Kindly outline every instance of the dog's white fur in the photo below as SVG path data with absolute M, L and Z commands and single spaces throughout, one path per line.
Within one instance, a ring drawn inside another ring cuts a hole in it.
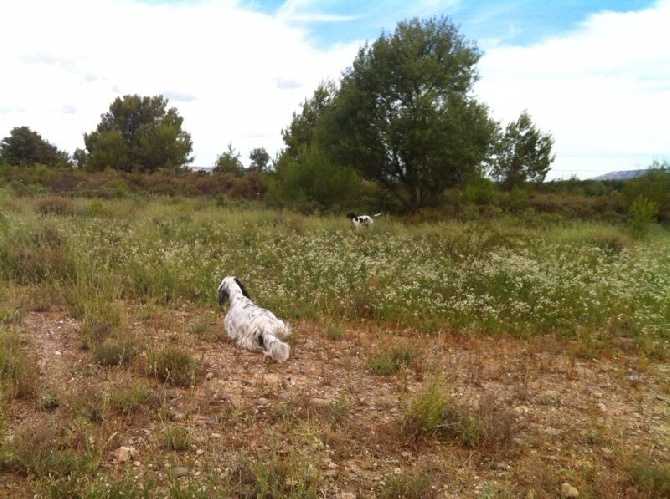
M 224 320 L 224 326 L 228 336 L 242 346 L 250 350 L 263 351 L 264 355 L 269 356 L 280 362 L 284 362 L 289 358 L 290 346 L 279 338 L 285 338 L 292 333 L 291 327 L 285 322 L 279 319 L 270 311 L 254 304 L 250 299 L 246 290 L 240 281 L 235 276 L 227 276 L 221 282 L 218 288 L 218 297 L 219 305 L 228 300 L 230 305 Z
M 351 225 L 352 229 L 358 229 L 364 226 L 371 227 L 374 222 L 374 218 L 381 216 L 382 213 L 377 213 L 372 216 L 366 215 L 357 215 L 353 212 L 348 212 L 347 216 L 350 220 Z

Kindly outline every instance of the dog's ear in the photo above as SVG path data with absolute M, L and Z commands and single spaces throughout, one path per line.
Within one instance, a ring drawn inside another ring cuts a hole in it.
M 250 297 L 247 291 L 244 286 L 239 279 L 235 278 L 235 281 L 240 288 L 241 291 L 244 296 L 250 299 Z
M 221 305 L 226 301 L 228 300 L 229 296 L 228 292 L 227 291 L 224 286 L 219 286 L 218 291 L 218 301 L 219 305 Z

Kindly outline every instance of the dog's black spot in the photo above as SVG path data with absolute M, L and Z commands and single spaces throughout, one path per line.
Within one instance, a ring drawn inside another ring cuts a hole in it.
M 264 342 L 262 334 L 258 336 L 258 342 L 260 347 L 263 348 L 264 348 Z
M 244 296 L 250 299 L 250 297 L 247 291 L 241 282 L 238 278 L 235 278 L 235 281 L 240 288 L 241 291 Z

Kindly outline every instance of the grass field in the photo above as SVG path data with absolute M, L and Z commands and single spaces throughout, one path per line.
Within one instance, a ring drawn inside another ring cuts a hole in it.
M 670 393 L 667 365 L 670 354 L 670 238 L 666 230 L 655 226 L 645 238 L 633 237 L 627 228 L 537 216 L 412 224 L 382 216 L 370 231 L 351 232 L 346 217 L 311 217 L 201 199 L 133 198 L 114 200 L 16 197 L 5 191 L 0 192 L 0 376 L 3 491 L 21 497 L 227 497 L 556 497 L 575 486 L 583 497 L 668 497 Z M 221 278 L 231 273 L 241 278 L 255 301 L 294 323 L 293 356 L 287 364 L 274 364 L 227 341 L 215 292 Z

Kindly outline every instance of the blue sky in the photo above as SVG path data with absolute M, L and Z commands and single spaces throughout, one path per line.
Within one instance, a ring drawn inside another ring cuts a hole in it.
M 477 40 L 495 39 L 501 43 L 524 45 L 537 42 L 548 37 L 559 36 L 574 29 L 591 14 L 605 11 L 630 12 L 650 7 L 655 3 L 650 0 L 571 0 L 538 2 L 533 0 L 470 0 L 466 1 L 442 0 L 423 2 L 394 1 L 376 2 L 347 1 L 291 2 L 268 0 L 244 0 L 239 5 L 274 17 L 291 10 L 295 15 L 295 23 L 307 29 L 314 43 L 324 48 L 334 44 L 376 39 L 382 30 L 393 32 L 398 21 L 409 18 L 447 15 L 460 25 L 463 33 L 468 39 Z
M 13 20 L 0 30 L 0 68 L 0 138 L 8 136 L 12 128 L 26 125 L 65 152 L 84 146 L 82 135 L 93 130 L 116 97 L 130 94 L 165 95 L 184 119 L 184 129 L 192 135 L 196 166 L 211 166 L 230 143 L 246 164 L 251 149 L 264 146 L 273 157 L 282 147 L 281 130 L 323 79 L 338 79 L 366 41 L 373 42 L 383 32 L 394 32 L 397 22 L 415 17 L 448 16 L 459 26 L 461 34 L 484 51 L 478 67 L 481 79 L 473 89 L 476 97 L 488 105 L 494 118 L 505 125 L 527 109 L 538 127 L 554 136 L 556 159 L 548 178 L 590 178 L 610 171 L 643 168 L 655 161 L 670 160 L 670 29 L 670 0 L 573 0 L 542 2 L 526 0 L 428 0 L 383 2 L 288 0 L 14 0 L 3 7 L 3 18 Z

